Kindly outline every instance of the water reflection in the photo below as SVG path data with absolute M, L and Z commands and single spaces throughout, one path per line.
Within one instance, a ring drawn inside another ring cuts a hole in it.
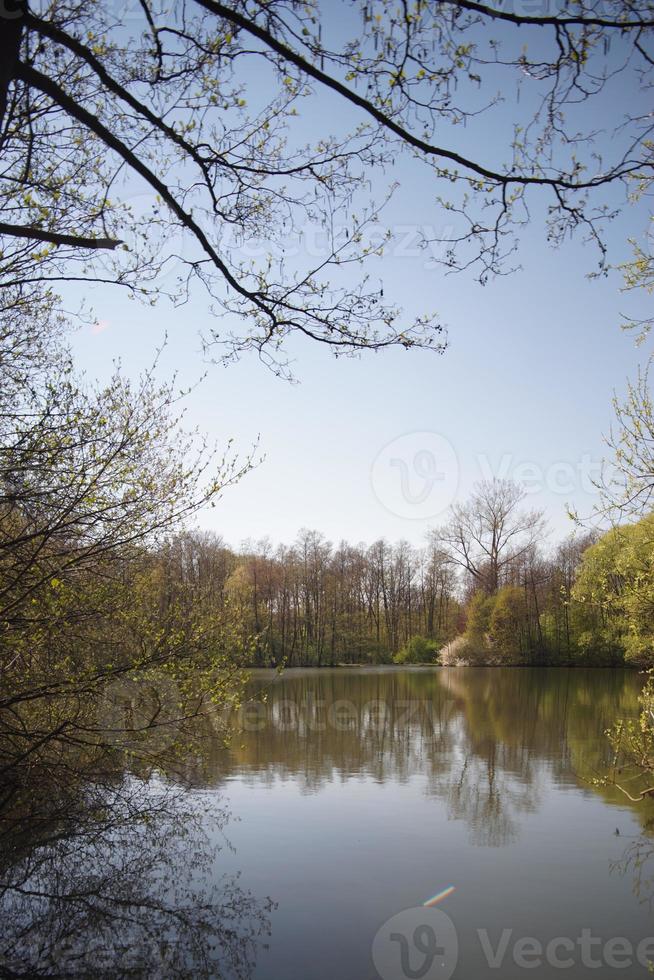
M 0 976 L 202 977 L 333 980 L 334 976 L 373 977 L 369 948 L 382 922 L 452 883 L 457 890 L 448 907 L 461 936 L 461 978 L 489 976 L 475 944 L 476 929 L 489 929 L 495 941 L 505 927 L 520 935 L 569 936 L 590 925 L 606 937 L 626 934 L 636 941 L 649 933 L 649 916 L 630 892 L 633 879 L 642 902 L 651 892 L 652 842 L 637 830 L 649 831 L 652 803 L 632 807 L 617 791 L 592 785 L 588 777 L 607 771 L 611 750 L 604 731 L 618 719 L 636 716 L 642 678 L 628 671 L 511 669 L 365 670 L 258 672 L 251 680 L 247 705 L 231 722 L 239 729 L 228 749 L 224 743 L 224 716 L 200 713 L 190 728 L 130 742 L 130 753 L 116 754 L 102 781 L 65 761 L 50 782 L 0 787 Z M 116 731 L 143 711 L 150 716 L 152 692 L 122 688 L 110 715 Z M 238 846 L 236 855 L 224 851 L 226 795 L 241 821 L 226 830 Z M 502 980 L 523 976 L 509 965 L 502 969 Z M 270 894 L 280 903 L 277 909 L 258 896 Z
M 630 671 L 454 668 L 437 670 L 292 671 L 280 676 L 265 672 L 256 673 L 249 688 L 250 699 L 233 722 L 242 732 L 228 751 L 214 745 L 202 780 L 214 782 L 237 775 L 245 782 L 272 785 L 278 780 L 292 779 L 308 794 L 318 793 L 333 782 L 357 778 L 404 783 L 417 778 L 425 781 L 425 793 L 446 801 L 449 818 L 466 822 L 472 844 L 502 846 L 517 838 L 523 816 L 538 809 L 548 785 L 573 786 L 602 793 L 607 801 L 625 804 L 614 789 L 591 789 L 590 778 L 607 772 L 612 752 L 604 731 L 618 719 L 637 715 L 641 677 Z M 652 814 L 652 806 L 639 808 L 644 822 Z
M 613 871 L 632 879 L 634 894 L 640 903 L 647 906 L 650 911 L 654 910 L 654 843 L 652 839 L 653 827 L 651 820 L 648 825 L 649 835 L 636 836 L 628 842 L 620 860 L 613 863 Z
M 269 931 L 270 901 L 259 901 L 240 886 L 237 875 L 221 875 L 217 861 L 228 813 L 195 794 L 191 797 L 154 777 L 147 780 L 124 774 L 98 783 L 71 778 L 59 793 L 24 795 L 0 815 L 1 850 L 0 862 L 0 975 L 10 977 L 201 977 L 250 978 L 259 949 Z

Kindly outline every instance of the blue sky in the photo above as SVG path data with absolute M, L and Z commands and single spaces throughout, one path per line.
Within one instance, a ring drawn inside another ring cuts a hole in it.
M 586 277 L 598 260 L 595 252 L 579 238 L 555 250 L 548 247 L 539 214 L 523 233 L 519 258 L 523 270 L 480 287 L 469 274 L 446 276 L 425 254 L 407 246 L 407 229 L 442 228 L 446 222 L 434 199 L 438 189 L 427 173 L 408 158 L 397 164 L 391 177 L 401 185 L 384 219 L 395 233 L 394 244 L 373 269 L 383 281 L 386 294 L 408 309 L 436 309 L 449 330 L 449 349 L 441 356 L 427 352 L 396 350 L 335 361 L 326 350 L 298 340 L 291 344 L 297 386 L 278 380 L 253 355 L 228 368 L 209 366 L 207 379 L 188 398 L 188 421 L 222 444 L 230 437 L 244 454 L 258 437 L 265 460 L 199 520 L 236 546 L 246 538 L 291 542 L 300 527 L 318 528 L 332 540 L 372 541 L 381 536 L 422 544 L 427 529 L 443 520 L 450 501 L 464 499 L 475 481 L 495 475 L 516 478 L 529 489 L 529 505 L 546 509 L 554 541 L 571 530 L 566 505 L 588 513 L 595 499 L 589 483 L 604 452 L 602 437 L 610 427 L 612 390 L 622 391 L 648 353 L 620 328 L 621 312 L 637 315 L 647 309 L 647 297 L 621 294 L 619 273 L 592 282 Z M 210 323 L 204 297 L 197 295 L 190 304 L 177 310 L 162 302 L 155 310 L 129 301 L 118 290 L 98 287 L 87 292 L 102 329 L 81 328 L 72 341 L 80 365 L 90 376 L 104 378 L 119 357 L 127 374 L 136 374 L 149 364 L 166 331 L 169 342 L 158 367 L 163 377 L 177 370 L 182 382 L 192 382 L 205 370 L 198 333 Z M 647 218 L 642 206 L 630 206 L 609 228 L 613 262 L 628 257 L 627 237 L 642 234 Z M 489 144 L 481 152 L 500 157 L 503 148 Z M 484 127 L 485 143 L 493 134 Z

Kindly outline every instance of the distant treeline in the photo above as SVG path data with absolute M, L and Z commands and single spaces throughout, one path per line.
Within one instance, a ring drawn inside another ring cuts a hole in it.
M 161 556 L 173 597 L 180 584 L 227 609 L 239 623 L 251 666 L 330 665 L 344 663 L 445 662 L 560 664 L 647 664 L 652 660 L 652 633 L 654 621 L 653 517 L 599 536 L 590 532 L 571 536 L 549 554 L 524 531 L 506 532 L 517 521 L 500 520 L 508 545 L 502 548 L 502 534 L 489 537 L 501 544 L 498 552 L 481 559 L 470 541 L 463 545 L 469 567 L 465 566 L 448 543 L 453 523 L 434 532 L 424 549 L 379 540 L 372 545 L 331 544 L 317 531 L 303 530 L 293 545 L 272 547 L 268 540 L 248 544 L 236 553 L 207 531 L 182 534 L 169 543 Z M 481 491 L 497 494 L 497 481 Z M 517 495 L 510 509 L 513 514 L 522 497 Z
M 209 585 L 216 601 L 229 605 L 242 624 L 243 641 L 250 649 L 251 665 L 327 665 L 339 663 L 387 663 L 416 635 L 424 635 L 441 644 L 454 637 L 466 624 L 461 603 L 456 598 L 456 574 L 436 548 L 414 549 L 404 542 L 393 546 L 382 540 L 369 547 L 344 543 L 334 546 L 318 532 L 304 530 L 293 545 L 273 548 L 268 541 L 249 544 L 238 554 L 226 547 L 220 538 L 202 531 L 178 536 L 166 549 L 165 562 L 174 596 L 178 582 L 193 583 L 204 596 Z

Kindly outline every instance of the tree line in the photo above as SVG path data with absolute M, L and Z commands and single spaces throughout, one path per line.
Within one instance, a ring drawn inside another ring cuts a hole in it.
M 247 470 L 249 463 L 221 457 L 182 430 L 180 397 L 173 383 L 159 384 L 151 371 L 134 384 L 116 373 L 104 387 L 90 385 L 76 374 L 66 343 L 65 325 L 39 294 L 24 287 L 5 291 L 2 299 L 0 419 L 0 768 L 10 799 L 43 763 L 44 780 L 57 778 L 71 751 L 102 759 L 108 744 L 101 718 L 109 687 L 125 679 L 173 683 L 177 692 L 166 708 L 157 697 L 149 700 L 124 736 L 146 754 L 146 736 L 166 723 L 172 705 L 178 723 L 196 714 L 207 700 L 230 702 L 239 697 L 242 667 L 406 662 L 651 664 L 654 615 L 653 519 L 647 508 L 653 482 L 651 461 L 654 421 L 646 374 L 632 388 L 617 414 L 616 455 L 621 462 L 622 484 L 605 490 L 615 505 L 605 534 L 580 530 L 553 550 L 545 550 L 543 515 L 527 507 L 520 487 L 499 479 L 478 485 L 467 502 L 456 505 L 420 549 L 405 543 L 331 544 L 317 531 L 303 530 L 292 545 L 248 544 L 236 552 L 211 533 L 188 530 L 198 512 Z
M 167 544 L 164 564 L 175 588 L 196 589 L 238 617 L 249 662 L 253 666 L 323 666 L 359 663 L 414 663 L 648 665 L 654 661 L 654 571 L 653 550 L 654 516 L 604 532 L 580 529 L 548 551 L 543 544 L 543 514 L 523 509 L 524 493 L 511 481 L 496 480 L 479 484 L 466 504 L 453 506 L 449 520 L 431 532 L 425 547 L 416 548 L 403 541 L 393 544 L 381 539 L 371 545 L 328 542 L 318 530 L 302 530 L 293 544 L 273 547 L 268 539 L 244 544 L 238 553 L 210 532 L 186 532 Z
M 238 554 L 226 546 L 220 538 L 206 532 L 191 532 L 177 537 L 166 550 L 167 558 L 176 578 L 200 589 L 210 581 L 217 601 L 230 605 L 242 624 L 244 643 L 250 647 L 253 666 L 332 665 L 338 663 L 386 663 L 418 633 L 441 643 L 454 636 L 460 624 L 461 607 L 455 596 L 455 576 L 436 548 L 414 549 L 404 541 L 393 545 L 381 539 L 370 546 L 341 543 L 334 547 L 319 531 L 302 530 L 294 544 L 273 547 L 268 540 L 245 544 Z

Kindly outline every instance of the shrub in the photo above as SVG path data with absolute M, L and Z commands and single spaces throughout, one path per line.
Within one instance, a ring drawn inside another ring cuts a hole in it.
M 394 656 L 393 661 L 398 664 L 430 664 L 436 661 L 439 645 L 435 640 L 432 640 L 420 635 L 416 635 L 411 637 L 406 646 Z

